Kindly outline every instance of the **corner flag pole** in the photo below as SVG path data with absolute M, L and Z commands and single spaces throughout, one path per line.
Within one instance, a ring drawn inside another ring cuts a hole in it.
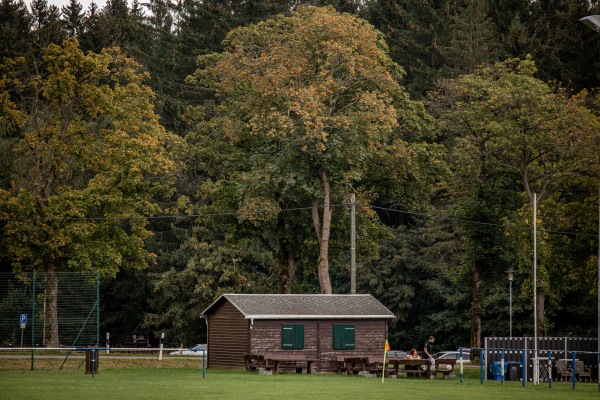
M 386 358 L 387 353 L 390 349 L 390 347 L 387 339 L 386 339 L 384 347 L 384 353 L 382 371 L 382 383 L 384 383 L 385 374 Z

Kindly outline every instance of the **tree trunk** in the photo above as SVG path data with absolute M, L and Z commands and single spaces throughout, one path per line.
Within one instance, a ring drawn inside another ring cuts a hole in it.
M 46 320 L 45 326 L 46 332 L 45 331 L 46 345 L 48 347 L 58 347 L 60 343 L 59 339 L 58 320 L 58 271 L 57 262 L 53 260 L 50 264 L 46 273 L 46 285 L 45 292 L 47 308 L 46 309 L 46 314 L 44 317 Z
M 292 292 L 292 286 L 295 275 L 297 264 L 296 260 L 290 255 L 288 262 L 287 281 L 286 279 L 285 292 L 287 294 L 291 294 Z
M 297 267 L 297 260 L 290 254 L 283 250 L 278 253 L 278 271 L 277 275 L 278 283 L 278 293 L 292 294 L 292 287 Z
M 537 300 L 537 327 L 538 329 L 537 336 L 542 337 L 547 336 L 547 332 L 545 320 L 545 311 L 544 309 L 545 295 L 542 288 L 538 287 L 538 290 L 536 295 L 537 297 L 536 302 Z
M 318 199 L 313 199 L 311 203 L 313 224 L 318 239 L 319 247 L 318 273 L 320 288 L 322 294 L 331 294 L 332 290 L 329 273 L 328 255 L 330 231 L 331 225 L 332 211 L 330 207 L 330 187 L 328 177 L 325 171 L 320 172 L 323 188 L 323 210 L 322 225 L 319 217 L 318 206 Z
M 473 279 L 472 286 L 471 322 L 471 335 L 470 344 L 471 348 L 481 348 L 481 286 L 480 269 L 477 263 L 473 263 L 472 272 Z

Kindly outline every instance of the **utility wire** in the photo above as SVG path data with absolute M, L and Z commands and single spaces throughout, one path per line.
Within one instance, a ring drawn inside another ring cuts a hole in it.
M 241 213 L 233 212 L 223 212 L 191 214 L 144 216 L 120 217 L 83 217 L 49 218 L 39 218 L 25 217 L 21 218 L 5 217 L 0 217 L 0 221 L 64 221 L 68 222 L 75 221 L 119 221 L 136 220 L 187 219 L 205 217 L 212 217 L 265 214 L 273 213 L 302 211 L 311 210 L 313 207 L 300 207 L 276 210 L 258 210 L 250 212 Z M 426 218 L 450 221 L 455 222 L 481 225 L 502 228 L 506 228 L 522 230 L 531 230 L 531 227 L 527 227 L 509 226 L 505 224 L 493 223 L 441 216 L 376 206 L 367 204 L 355 203 L 360 207 L 368 207 L 373 209 Z M 585 233 L 565 231 L 559 231 L 539 229 L 539 231 L 554 234 L 572 235 L 577 236 L 596 237 L 599 235 Z M 330 208 L 349 207 L 349 204 L 334 204 L 329 206 Z M 318 207 L 323 209 L 323 206 Z
M 397 209 L 380 207 L 374 206 L 368 206 L 374 209 L 377 209 L 411 215 L 420 216 L 426 218 L 446 220 L 463 223 L 467 223 L 488 226 L 521 230 L 531 230 L 534 228 L 530 227 L 509 226 L 505 224 L 483 222 L 463 219 L 451 217 L 446 217 L 414 212 L 398 210 Z M 541 229 L 537 231 L 555 234 L 560 234 L 582 236 L 597 237 L 597 234 L 591 234 L 575 232 L 563 231 L 557 231 Z

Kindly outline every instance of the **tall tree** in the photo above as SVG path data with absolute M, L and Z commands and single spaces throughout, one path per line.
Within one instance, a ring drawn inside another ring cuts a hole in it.
M 447 0 L 379 0 L 370 2 L 366 14 L 366 19 L 385 35 L 390 49 L 390 57 L 406 70 L 405 84 L 410 93 L 417 98 L 423 97 L 427 90 L 432 87 L 436 79 L 442 76 L 441 70 L 445 63 L 443 50 L 448 40 L 447 35 L 447 25 L 449 21 L 447 17 Z
M 449 26 L 450 46 L 445 49 L 447 62 L 452 72 L 451 76 L 455 77 L 464 73 L 471 73 L 478 67 L 498 60 L 497 56 L 499 45 L 496 32 L 492 22 L 488 15 L 487 0 L 467 0 L 458 2 L 451 10 L 452 16 L 452 22 Z
M 553 93 L 548 85 L 533 77 L 535 67 L 531 59 L 521 60 L 509 60 L 461 77 L 438 92 L 431 110 L 436 110 L 442 131 L 451 138 L 452 146 L 457 152 L 454 158 L 458 163 L 460 181 L 473 183 L 465 188 L 477 187 L 477 202 L 472 210 L 489 210 L 498 216 L 491 223 L 500 224 L 502 211 L 510 220 L 530 216 L 535 192 L 538 202 L 560 195 L 566 181 L 587 168 L 594 159 L 589 149 L 598 139 L 598 122 L 591 112 L 561 92 Z M 552 275 L 551 249 L 546 247 L 539 270 L 540 278 L 537 292 L 539 333 L 546 334 L 544 302 L 550 287 L 555 287 L 561 283 L 548 281 Z M 531 271 L 530 238 L 526 241 L 521 241 L 519 262 L 523 271 Z M 485 242 L 487 236 L 468 235 L 472 241 L 477 241 L 481 246 L 471 246 L 475 254 L 484 254 L 476 249 L 494 249 Z M 520 207 L 508 198 L 505 190 L 514 190 L 524 204 Z M 499 267 L 488 261 L 481 264 L 477 271 L 497 271 Z M 502 246 L 491 261 L 506 259 L 508 246 Z M 523 216 L 519 210 L 522 206 L 528 209 Z M 532 291 L 532 285 L 523 287 Z M 483 198 L 487 206 L 481 207 Z M 550 201 L 545 205 L 550 208 Z
M 23 0 L 2 0 L 0 3 L 0 61 L 7 57 L 13 58 L 28 55 L 31 45 L 29 41 L 29 35 L 32 23 L 32 19 Z
M 15 271 L 37 269 L 47 273 L 49 283 L 46 295 L 49 303 L 48 344 L 59 345 L 56 305 L 57 272 L 68 270 L 99 270 L 104 276 L 113 276 L 122 268 L 144 268 L 152 256 L 144 250 L 144 241 L 151 233 L 146 228 L 147 218 L 160 210 L 154 197 L 170 195 L 171 175 L 176 171 L 177 137 L 169 134 L 160 126 L 151 106 L 153 94 L 143 82 L 147 77 L 140 70 L 140 66 L 113 49 L 109 49 L 100 54 L 84 54 L 78 47 L 77 41 L 73 39 L 60 46 L 52 45 L 45 50 L 43 76 L 19 76 L 18 62 L 7 60 L 3 65 L 0 91 L 3 120 L 19 131 L 20 141 L 16 153 L 32 167 L 9 187 L 0 190 L 0 207 L 4 217 L 10 218 L 3 228 L 8 254 L 3 254 L 12 264 Z M 27 88 L 36 95 L 22 100 L 17 95 Z
M 100 27 L 100 11 L 97 4 L 92 0 L 85 13 L 85 17 L 83 23 L 83 30 L 78 40 L 83 51 L 92 51 L 98 53 L 102 50 L 103 44 L 102 33 Z
M 338 14 L 331 8 L 300 7 L 289 17 L 281 16 L 263 23 L 231 31 L 226 42 L 226 51 L 220 55 L 204 57 L 194 79 L 215 90 L 219 104 L 200 127 L 206 135 L 221 135 L 235 145 L 253 148 L 252 168 L 241 176 L 240 218 L 247 219 L 254 211 L 263 209 L 278 210 L 281 204 L 294 199 L 294 203 L 305 201 L 311 204 L 312 222 L 319 250 L 318 271 L 321 293 L 331 293 L 332 289 L 329 273 L 329 246 L 333 209 L 332 198 L 339 201 L 352 190 L 359 190 L 368 173 L 381 164 L 388 169 L 388 175 L 402 181 L 410 152 L 399 136 L 398 119 L 407 123 L 401 129 L 418 129 L 414 124 L 418 107 L 412 104 L 394 77 L 400 77 L 402 72 L 387 56 L 385 43 L 373 28 L 360 19 Z
M 600 50 L 600 34 L 594 32 L 577 21 L 584 16 L 597 13 L 600 9 L 596 4 L 595 11 L 588 0 L 567 1 L 563 0 L 532 1 L 532 17 L 531 36 L 536 39 L 534 46 L 528 51 L 533 55 L 538 67 L 538 76 L 543 80 L 549 82 L 559 82 L 563 86 L 575 91 L 579 91 L 586 87 L 597 86 L 600 82 L 593 68 L 598 65 L 598 57 Z
M 488 2 L 488 6 L 490 11 L 490 16 L 499 35 L 499 39 L 502 44 L 500 59 L 504 59 L 511 56 L 521 58 L 525 57 L 530 51 L 536 39 L 531 36 L 532 12 L 531 8 L 533 2 L 527 2 L 519 0 L 498 0 Z
M 30 39 L 36 48 L 37 54 L 41 54 L 48 45 L 53 44 L 60 44 L 66 37 L 66 36 L 61 18 L 60 11 L 56 5 L 48 5 L 47 0 L 34 0 L 31 5 L 31 12 L 33 19 L 32 29 L 29 35 Z
M 70 0 L 69 4 L 61 8 L 63 19 L 64 25 L 67 32 L 70 37 L 78 38 L 83 30 L 83 18 L 84 16 L 82 12 L 83 8 L 81 4 L 78 0 Z

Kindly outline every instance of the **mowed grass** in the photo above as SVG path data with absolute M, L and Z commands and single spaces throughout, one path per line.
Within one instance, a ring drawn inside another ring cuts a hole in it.
M 468 369 L 461 384 L 459 377 L 449 380 L 440 379 L 430 380 L 412 378 L 386 379 L 384 383 L 378 378 L 329 374 L 301 374 L 285 373 L 273 376 L 266 376 L 253 372 L 238 372 L 207 370 L 203 380 L 201 368 L 136 368 L 104 367 L 94 377 L 85 374 L 83 369 L 40 369 L 32 370 L 4 368 L 0 370 L 0 399 L 50 400 L 55 399 L 103 399 L 108 400 L 131 399 L 250 399 L 312 399 L 371 399 L 375 400 L 394 399 L 503 399 L 511 400 L 524 399 L 588 399 L 600 397 L 596 383 L 578 383 L 574 391 L 570 383 L 554 382 L 550 390 L 546 382 L 535 386 L 529 383 L 524 387 L 518 382 L 485 381 L 482 386 L 479 379 L 479 369 Z

